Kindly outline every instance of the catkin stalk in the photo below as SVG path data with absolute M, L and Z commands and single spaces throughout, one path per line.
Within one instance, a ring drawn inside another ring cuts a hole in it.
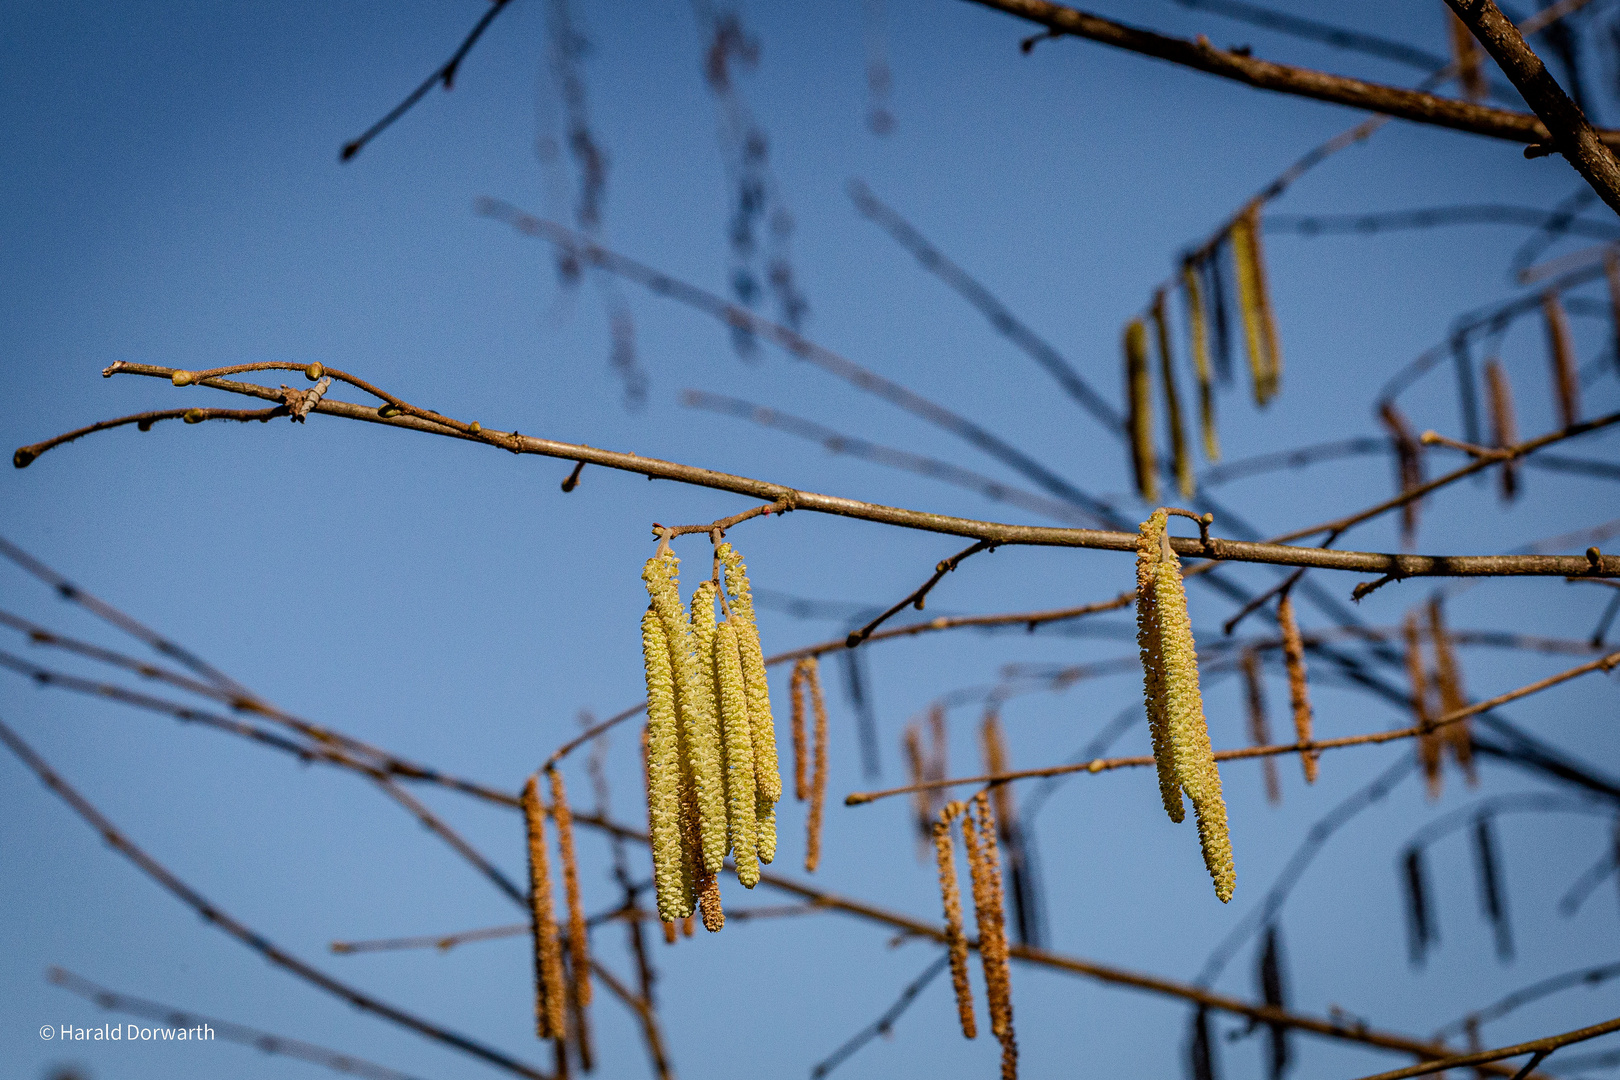
M 1160 557 L 1161 538 L 1167 526 L 1167 516 L 1163 510 L 1156 510 L 1140 528 L 1138 541 L 1136 610 L 1139 650 L 1144 677 L 1144 700 L 1163 804 L 1172 822 L 1181 823 L 1185 812 L 1170 745 L 1164 710 L 1163 676 L 1164 668 L 1160 645 L 1154 571 Z
M 1183 497 L 1191 497 L 1196 490 L 1191 455 L 1186 440 L 1174 370 L 1164 291 L 1159 289 L 1155 294 L 1151 309 L 1151 315 L 1154 325 L 1166 405 L 1166 419 L 1172 454 L 1172 465 L 1179 491 Z
M 1424 733 L 1418 737 L 1416 750 L 1417 758 L 1425 777 L 1427 794 L 1431 800 L 1439 797 L 1443 784 L 1441 749 L 1444 735 L 1438 730 L 1430 730 L 1434 718 L 1429 707 L 1429 689 L 1421 648 L 1421 632 L 1417 614 L 1409 611 L 1403 620 L 1403 634 L 1405 649 L 1405 664 L 1413 702 L 1415 723 Z
M 690 912 L 693 899 L 691 879 L 683 858 L 681 791 L 683 784 L 671 658 L 662 620 L 651 607 L 642 619 L 643 646 L 648 697 L 648 722 L 646 732 L 646 764 L 651 841 L 658 912 L 665 921 Z
M 1499 358 L 1491 358 L 1485 366 L 1486 384 L 1492 431 L 1492 445 L 1496 448 L 1504 448 L 1518 444 L 1518 435 L 1514 405 L 1505 369 Z M 1510 503 L 1517 495 L 1517 461 L 1508 460 L 1499 465 L 1501 499 Z
M 531 888 L 531 930 L 534 950 L 536 986 L 536 1033 L 540 1039 L 561 1039 L 566 1037 L 565 996 L 559 933 L 554 915 L 549 866 L 545 840 L 545 809 L 539 799 L 537 777 L 531 776 L 525 783 L 521 799 L 526 822 Z
M 1436 659 L 1436 674 L 1442 715 L 1467 708 L 1468 702 L 1462 687 L 1460 670 L 1450 636 L 1445 625 L 1442 605 L 1439 597 L 1432 597 L 1428 604 L 1429 627 Z M 1470 785 L 1477 785 L 1478 779 L 1473 763 L 1470 718 L 1465 718 L 1441 728 L 1440 735 Z
M 963 926 L 963 917 L 958 877 L 955 862 L 951 823 L 964 810 L 964 803 L 950 802 L 941 812 L 932 829 L 945 921 L 950 968 L 960 1023 L 964 1038 L 973 1039 L 978 1034 L 968 973 L 968 948 Z
M 1192 261 L 1183 262 L 1182 272 L 1183 293 L 1187 315 L 1190 345 L 1198 387 L 1200 424 L 1204 452 L 1207 459 L 1212 462 L 1221 459 L 1214 407 L 1213 373 L 1209 349 L 1210 343 L 1199 269 Z
M 1142 498 L 1151 503 L 1158 499 L 1157 465 L 1152 428 L 1151 376 L 1148 364 L 1148 349 L 1146 329 L 1141 319 L 1132 319 L 1125 328 L 1123 339 L 1132 467 L 1136 489 Z
M 806 679 L 810 692 L 814 723 L 813 748 L 813 764 L 810 805 L 807 817 L 807 838 L 805 868 L 807 872 L 814 872 L 818 868 L 821 851 L 822 828 L 828 775 L 828 723 L 823 693 L 819 678 L 819 662 L 812 657 L 806 671 Z
M 1256 746 L 1269 745 L 1271 739 L 1258 651 L 1249 647 L 1242 653 L 1241 668 L 1245 682 L 1251 743 Z M 1282 793 L 1275 757 L 1267 756 L 1260 759 L 1268 802 L 1273 805 L 1281 805 Z
M 724 771 L 729 843 L 734 856 L 738 880 L 750 890 L 758 883 L 760 875 L 755 814 L 756 797 L 755 774 L 751 743 L 752 731 L 735 626 L 729 621 L 720 624 L 714 636 L 713 663 L 713 680 L 719 704 L 725 756 Z
M 806 728 L 804 688 L 807 677 L 807 666 L 815 663 L 815 657 L 803 657 L 796 662 L 790 681 L 791 723 L 791 737 L 794 754 L 794 788 L 796 801 L 804 802 L 808 796 L 808 746 Z
M 1308 694 L 1308 685 L 1303 644 L 1290 593 L 1285 591 L 1280 598 L 1278 606 L 1278 618 L 1287 673 L 1297 742 L 1311 742 L 1313 735 L 1312 711 Z M 1314 783 L 1318 772 L 1318 754 L 1314 751 L 1303 751 L 1300 755 L 1306 783 Z
M 1542 296 L 1542 304 L 1559 419 L 1562 427 L 1567 428 L 1579 422 L 1579 378 L 1567 315 L 1557 291 L 1549 291 Z
M 752 740 L 757 789 L 772 806 L 781 799 L 782 788 L 767 677 L 746 568 L 739 553 L 728 543 L 721 543 L 714 551 L 725 568 L 724 576 L 731 620 L 736 627 L 752 732 Z
M 563 869 L 564 889 L 569 921 L 569 946 L 572 980 L 577 1005 L 582 1009 L 592 1001 L 592 989 L 587 928 L 582 902 L 574 840 L 571 811 L 561 773 L 553 766 L 547 770 L 553 806 L 552 813 L 558 836 L 558 850 Z

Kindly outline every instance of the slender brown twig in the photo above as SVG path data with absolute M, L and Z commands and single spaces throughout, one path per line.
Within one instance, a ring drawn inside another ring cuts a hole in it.
M 846 648 L 855 648 L 872 636 L 873 632 L 891 617 L 909 606 L 922 611 L 927 596 L 945 575 L 955 569 L 965 559 L 980 551 L 994 548 L 994 542 L 981 540 L 953 556 L 938 563 L 929 579 L 917 589 L 864 626 L 848 635 L 845 641 Z
M 1525 1054 L 1533 1055 L 1526 1066 L 1515 1074 L 1515 1078 L 1526 1076 L 1553 1051 L 1560 1047 L 1585 1041 L 1620 1029 L 1620 1017 L 1603 1023 L 1548 1037 L 1497 1049 L 1436 1059 L 1411 1067 L 1368 1076 L 1360 1080 L 1399 1080 L 1441 1072 L 1448 1069 L 1482 1065 Z

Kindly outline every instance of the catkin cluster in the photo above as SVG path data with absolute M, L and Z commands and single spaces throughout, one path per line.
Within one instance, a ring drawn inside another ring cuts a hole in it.
M 658 913 L 667 924 L 690 918 L 700 908 L 705 928 L 717 932 L 724 923 L 717 877 L 727 854 L 733 855 L 738 880 L 750 889 L 760 880 L 760 864 L 773 861 L 776 848 L 776 804 L 782 792 L 764 663 L 744 563 L 730 543 L 720 543 L 715 550 L 716 576 L 696 587 L 689 609 L 679 595 L 678 560 L 665 543 L 642 570 L 651 602 L 643 621 L 643 649 L 648 691 L 647 784 Z M 728 617 L 717 623 L 715 606 L 718 600 Z
M 1182 791 L 1193 804 L 1204 859 L 1220 901 L 1229 901 L 1236 883 L 1225 804 L 1202 705 L 1195 646 L 1189 622 L 1179 560 L 1168 543 L 1167 512 L 1160 508 L 1139 528 L 1137 586 L 1138 639 L 1144 673 L 1144 696 L 1163 802 L 1173 822 L 1183 820 Z

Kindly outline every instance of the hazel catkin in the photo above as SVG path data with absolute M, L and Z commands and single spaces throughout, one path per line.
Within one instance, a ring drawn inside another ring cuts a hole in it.
M 1151 374 L 1148 365 L 1148 348 L 1146 328 L 1140 318 L 1130 320 L 1125 329 L 1123 341 L 1132 469 L 1136 488 L 1142 498 L 1151 503 L 1158 498 L 1157 466 L 1152 427 Z
M 757 788 L 772 805 L 781 800 L 782 793 L 773 717 L 770 702 L 767 676 L 746 567 L 739 554 L 730 543 L 720 543 L 714 551 L 724 567 L 724 577 L 731 619 L 736 628 L 751 726 Z
M 1166 408 L 1166 420 L 1172 457 L 1172 470 L 1176 478 L 1177 489 L 1183 497 L 1191 497 L 1195 491 L 1195 481 L 1191 456 L 1187 443 L 1175 376 L 1164 290 L 1159 290 L 1154 296 L 1150 311 L 1154 327 Z
M 565 899 L 568 911 L 570 966 L 571 982 L 577 1004 L 582 1007 L 591 1003 L 592 992 L 587 926 L 582 904 L 571 812 L 562 775 L 557 768 L 547 769 L 553 806 L 552 814 L 558 835 L 558 851 L 563 871 Z
M 1136 602 L 1139 651 L 1144 675 L 1144 698 L 1162 801 L 1171 820 L 1179 824 L 1184 818 L 1184 808 L 1169 742 L 1164 712 L 1163 667 L 1157 619 L 1155 569 L 1160 558 L 1161 539 L 1167 526 L 1167 516 L 1163 510 L 1156 510 L 1139 529 L 1137 568 L 1137 597 Z
M 674 685 L 670 652 L 661 617 L 650 607 L 642 619 L 643 646 L 648 698 L 647 751 L 647 781 L 650 831 L 658 912 L 663 920 L 672 920 L 690 913 L 693 901 L 691 880 L 683 873 L 681 815 L 682 764 L 680 760 Z
M 952 835 L 952 821 L 963 812 L 964 804 L 952 801 L 946 805 L 932 825 L 932 829 L 945 923 L 946 938 L 952 981 L 961 1029 L 966 1039 L 976 1038 L 977 1030 L 967 964 L 968 948 L 963 926 L 963 917 Z
M 553 1039 L 566 1037 L 564 984 L 558 928 L 555 919 L 544 826 L 545 810 L 539 798 L 537 780 L 531 775 L 524 786 L 521 799 L 526 824 L 530 873 L 531 929 L 535 962 L 536 991 L 536 1029 L 539 1039 Z
M 1579 421 L 1580 408 L 1579 397 L 1580 383 L 1567 315 L 1559 294 L 1555 290 L 1543 294 L 1542 303 L 1557 410 L 1561 427 L 1568 428 Z
M 752 733 L 735 626 L 729 620 L 719 625 L 714 637 L 713 680 L 718 700 L 724 744 L 724 773 L 729 842 L 735 861 L 738 880 L 746 887 L 752 888 L 758 883 L 760 874 L 755 814 L 756 786 L 751 740 Z
M 1431 800 L 1438 798 L 1443 789 L 1442 756 L 1442 732 L 1433 729 L 1434 716 L 1429 707 L 1429 686 L 1425 671 L 1421 647 L 1421 630 L 1416 612 L 1408 611 L 1403 622 L 1405 653 L 1404 657 L 1412 698 L 1415 725 L 1421 732 L 1417 740 L 1416 755 L 1425 777 L 1427 794 Z
M 1200 268 L 1190 260 L 1182 264 L 1182 281 L 1191 351 L 1198 386 L 1200 426 L 1205 457 L 1211 462 L 1220 460 L 1220 453 L 1214 405 L 1213 375 L 1209 348 L 1210 344 L 1205 306 L 1200 279 Z
M 1517 445 L 1518 435 L 1514 405 L 1510 385 L 1500 358 L 1492 358 L 1484 365 L 1492 435 L 1492 446 L 1499 449 Z M 1510 503 L 1517 495 L 1517 461 L 1507 460 L 1499 466 L 1501 499 Z
M 1296 740 L 1301 743 L 1311 742 L 1313 735 L 1312 711 L 1309 699 L 1303 642 L 1297 622 L 1290 592 L 1284 591 L 1278 603 L 1278 617 L 1283 651 L 1290 690 L 1290 698 L 1295 726 Z M 1318 770 L 1318 754 L 1314 751 L 1302 751 L 1300 755 L 1306 783 L 1314 783 Z
M 812 656 L 805 670 L 810 695 L 813 718 L 813 763 L 810 787 L 810 804 L 807 816 L 807 837 L 805 866 L 806 872 L 814 872 L 818 868 L 821 851 L 822 830 L 828 775 L 828 721 L 823 692 L 819 677 L 819 662 Z

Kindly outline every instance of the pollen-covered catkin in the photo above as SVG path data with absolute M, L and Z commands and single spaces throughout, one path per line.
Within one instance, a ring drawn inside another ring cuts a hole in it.
M 752 733 L 757 788 L 773 806 L 783 796 L 767 677 L 746 568 L 739 553 L 728 543 L 720 543 L 714 551 L 724 567 L 724 578 L 731 619 L 736 628 Z
M 1430 631 L 1436 659 L 1436 672 L 1441 714 L 1445 715 L 1467 708 L 1468 702 L 1461 683 L 1460 669 L 1448 630 L 1445 625 L 1442 605 L 1439 597 L 1432 597 L 1428 604 Z M 1454 759 L 1470 785 L 1476 785 L 1478 781 L 1473 761 L 1469 718 L 1447 724 L 1440 732 L 1443 742 L 1451 751 Z
M 682 772 L 670 651 L 661 617 L 650 607 L 641 621 L 648 698 L 647 751 L 648 805 L 657 905 L 661 919 L 676 919 L 691 911 L 691 882 L 683 872 L 681 817 Z
M 1313 735 L 1312 710 L 1310 705 L 1303 643 L 1290 594 L 1286 590 L 1279 599 L 1278 618 L 1288 680 L 1297 741 L 1302 743 L 1311 742 Z M 1300 755 L 1306 782 L 1314 784 L 1318 771 L 1318 753 L 1304 750 Z
M 1249 224 L 1248 231 L 1253 257 L 1253 271 L 1267 365 L 1266 396 L 1268 401 L 1278 393 L 1283 362 L 1276 319 L 1269 286 L 1269 279 L 1264 247 L 1261 217 L 1261 204 L 1258 200 L 1250 204 L 1246 214 Z
M 1158 497 L 1156 456 L 1152 428 L 1151 377 L 1148 363 L 1148 348 L 1146 328 L 1141 319 L 1132 319 L 1125 328 L 1123 339 L 1132 467 L 1136 489 L 1143 499 L 1151 503 Z
M 553 805 L 552 813 L 558 835 L 558 851 L 562 866 L 569 925 L 569 946 L 572 980 L 576 1002 L 582 1007 L 591 1003 L 592 993 L 587 927 L 582 902 L 575 848 L 571 809 L 567 798 L 564 781 L 559 770 L 554 767 L 547 770 Z
M 776 822 L 777 814 L 775 804 L 765 799 L 762 792 L 756 791 L 755 800 L 756 846 L 760 862 L 766 864 L 773 863 L 776 854 L 777 838 Z
M 558 927 L 555 920 L 544 825 L 545 811 L 539 797 L 537 779 L 531 775 L 524 786 L 521 799 L 526 822 L 530 872 L 531 928 L 534 949 L 536 984 L 536 1029 L 538 1037 L 543 1039 L 564 1038 L 566 1033 L 564 985 Z
M 1542 302 L 1557 409 L 1561 426 L 1567 428 L 1579 422 L 1579 378 L 1567 315 L 1559 295 L 1555 290 L 1543 294 Z
M 1492 433 L 1492 446 L 1499 449 L 1517 445 L 1518 437 L 1515 411 L 1510 386 L 1500 358 L 1492 358 L 1485 364 L 1485 374 Z M 1501 499 L 1510 503 L 1517 495 L 1517 461 L 1505 461 L 1499 466 Z
M 1151 308 L 1160 363 L 1160 374 L 1163 385 L 1166 408 L 1166 420 L 1172 456 L 1172 467 L 1178 490 L 1183 497 L 1191 497 L 1195 491 L 1195 481 L 1191 455 L 1187 444 L 1175 374 L 1164 290 L 1155 293 Z
M 963 819 L 964 838 L 967 843 L 974 886 L 975 912 L 986 988 L 987 1008 L 993 1033 L 1005 1040 L 1012 1032 L 1012 1009 L 1002 881 L 995 819 L 986 793 L 981 791 L 972 800 L 970 812 Z
M 690 773 L 694 789 L 703 866 L 717 873 L 729 848 L 728 815 L 724 771 L 724 739 L 718 709 L 717 688 L 712 677 L 716 630 L 714 603 L 718 591 L 713 581 L 704 581 L 694 591 L 691 606 L 690 632 L 698 677 L 694 678 L 690 715 L 682 726 L 687 740 Z
M 814 872 L 818 868 L 821 851 L 822 828 L 828 775 L 828 725 L 824 697 L 819 678 L 819 662 L 812 656 L 806 669 L 806 679 L 810 693 L 814 725 L 813 734 L 813 764 L 810 795 L 810 805 L 807 817 L 807 838 L 805 868 L 807 872 Z
M 1235 220 L 1230 229 L 1230 235 L 1237 280 L 1239 305 L 1243 324 L 1254 398 L 1258 405 L 1264 406 L 1270 400 L 1269 371 L 1263 313 L 1259 297 L 1259 277 L 1256 266 L 1257 259 L 1252 219 L 1245 212 Z
M 951 975 L 962 1032 L 967 1039 L 976 1038 L 977 1030 L 967 965 L 968 949 L 963 926 L 963 913 L 951 831 L 952 821 L 964 810 L 964 803 L 952 802 L 946 805 L 932 826 L 938 874 L 941 891 Z
M 724 926 L 724 916 L 717 874 L 704 870 L 699 873 L 698 890 L 699 905 L 704 928 L 710 932 L 719 932 Z M 686 936 L 692 934 L 689 927 Z
M 1255 746 L 1269 745 L 1271 739 L 1258 651 L 1252 647 L 1244 650 L 1241 661 L 1241 668 L 1245 682 L 1251 743 Z M 1282 797 L 1280 782 L 1275 757 L 1267 756 L 1260 759 L 1268 802 L 1273 805 L 1280 805 Z
M 796 662 L 790 680 L 791 724 L 791 738 L 794 755 L 794 791 L 796 800 L 802 802 L 808 798 L 808 746 L 805 719 L 805 702 L 804 693 L 807 676 L 807 666 L 815 662 L 813 657 L 803 657 Z
M 1199 268 L 1191 260 L 1182 264 L 1182 281 L 1191 351 L 1198 386 L 1200 426 L 1205 457 L 1211 461 L 1219 461 L 1220 454 L 1214 404 L 1213 374 L 1209 349 L 1209 336 Z
M 734 856 L 738 880 L 747 888 L 754 888 L 760 876 L 755 815 L 755 773 L 751 743 L 751 726 L 735 627 L 728 621 L 720 624 L 715 633 L 713 679 L 719 703 L 725 754 L 725 783 L 730 845 Z
M 1157 510 L 1140 527 L 1138 545 L 1136 610 L 1139 649 L 1144 678 L 1144 699 L 1161 794 L 1166 811 L 1173 822 L 1182 822 L 1185 813 L 1165 722 L 1163 686 L 1163 660 L 1160 652 L 1155 585 L 1155 569 L 1160 558 L 1160 540 L 1167 526 L 1167 516 L 1163 510 Z
M 1427 795 L 1431 800 L 1438 798 L 1442 790 L 1442 733 L 1431 729 L 1434 717 L 1429 707 L 1429 690 L 1421 649 L 1421 631 L 1417 613 L 1409 610 L 1403 622 L 1404 658 L 1412 697 L 1415 725 L 1424 732 L 1417 738 L 1416 757 L 1425 775 Z

